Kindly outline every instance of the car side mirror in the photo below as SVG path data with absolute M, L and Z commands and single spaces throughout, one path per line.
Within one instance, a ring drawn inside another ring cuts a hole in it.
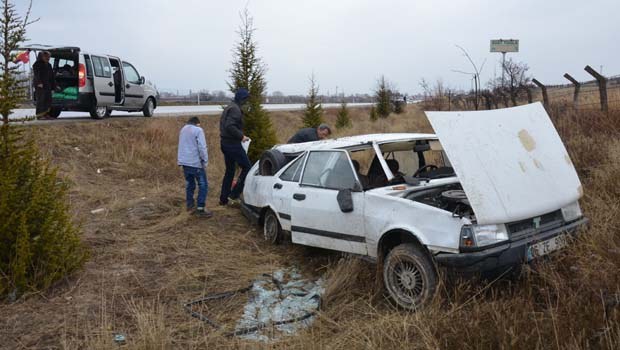
M 353 211 L 354 209 L 353 204 L 352 193 L 351 189 L 343 189 L 338 192 L 337 199 L 340 209 L 343 213 L 348 213 Z
M 145 84 L 145 78 L 146 77 L 142 76 L 140 78 L 140 83 L 141 85 Z

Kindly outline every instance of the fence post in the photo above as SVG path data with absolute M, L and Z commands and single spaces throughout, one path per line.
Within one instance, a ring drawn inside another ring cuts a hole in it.
M 580 90 L 581 84 L 569 74 L 565 72 L 564 77 L 571 82 L 574 86 L 574 93 L 573 100 L 574 108 L 577 109 L 578 107 L 579 102 L 578 98 Z
M 549 103 L 548 95 L 546 86 L 536 79 L 532 79 L 532 82 L 538 86 L 541 90 L 542 91 L 543 103 L 545 107 L 548 107 Z
M 600 96 L 601 109 L 604 113 L 608 111 L 607 87 L 607 79 L 592 68 L 588 65 L 583 69 L 591 75 L 597 80 L 599 88 Z

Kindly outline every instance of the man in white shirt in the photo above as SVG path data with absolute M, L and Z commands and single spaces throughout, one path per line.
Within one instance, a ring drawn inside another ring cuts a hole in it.
M 181 129 L 179 137 L 178 154 L 178 165 L 183 167 L 184 175 L 186 182 L 186 205 L 188 210 L 201 217 L 209 218 L 213 216 L 212 212 L 208 211 L 205 206 L 208 189 L 208 184 L 206 172 L 206 167 L 208 163 L 208 157 L 206 140 L 204 132 L 200 125 L 200 121 L 197 117 L 193 117 L 188 120 L 186 125 Z M 196 201 L 197 206 L 195 208 L 194 194 L 197 182 L 198 186 L 198 196 Z

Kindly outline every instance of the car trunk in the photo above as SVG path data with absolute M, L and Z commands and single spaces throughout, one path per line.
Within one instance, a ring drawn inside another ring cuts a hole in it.
M 35 53 L 36 57 L 41 51 L 47 51 L 51 53 L 50 63 L 53 68 L 57 90 L 53 92 L 53 101 L 54 105 L 61 105 L 65 102 L 72 103 L 78 100 L 80 80 L 80 64 L 79 62 L 80 48 L 74 47 L 55 46 L 45 45 L 28 45 L 20 48 L 22 50 L 29 50 Z M 82 67 L 82 75 L 86 75 L 85 67 Z
M 571 160 L 560 138 L 544 108 L 540 103 L 498 110 L 465 112 L 426 112 L 427 116 L 452 164 L 479 224 L 492 224 L 513 222 L 553 212 L 579 199 L 582 194 L 582 187 Z
M 51 56 L 50 63 L 54 70 L 57 90 L 53 92 L 53 102 L 74 101 L 78 99 L 79 87 L 79 50 L 67 49 L 56 49 L 50 50 Z

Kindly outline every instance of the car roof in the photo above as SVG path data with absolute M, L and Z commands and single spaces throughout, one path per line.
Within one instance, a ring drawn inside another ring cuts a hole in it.
M 94 54 L 94 55 L 110 57 L 115 58 L 119 57 L 107 54 L 101 54 L 84 51 L 79 47 L 70 46 L 54 45 L 32 44 L 20 46 L 19 50 L 45 51 L 64 51 L 79 52 L 82 54 L 88 54 L 86 55 Z
M 381 134 L 372 134 L 360 135 L 310 142 L 295 144 L 288 144 L 278 145 L 273 148 L 285 154 L 298 154 L 307 150 L 349 149 L 358 146 L 368 145 L 373 143 L 382 144 L 398 142 L 405 142 L 419 140 L 436 140 L 437 136 L 433 134 L 413 133 L 383 133 Z

